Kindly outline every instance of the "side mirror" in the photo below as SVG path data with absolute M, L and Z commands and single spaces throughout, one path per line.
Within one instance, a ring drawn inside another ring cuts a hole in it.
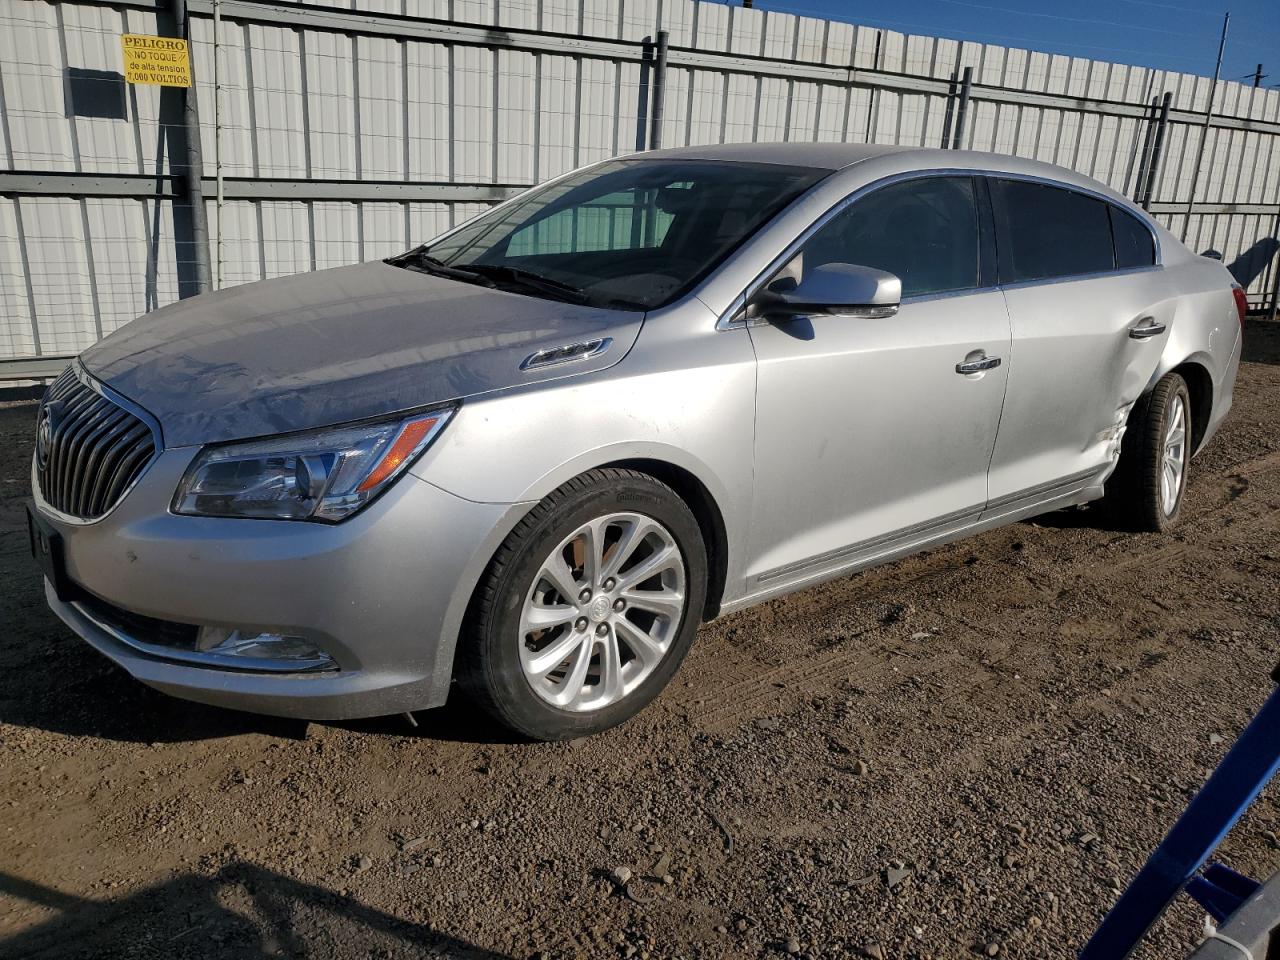
M 770 320 L 785 320 L 801 316 L 824 315 L 870 318 L 892 317 L 900 307 L 902 284 L 898 277 L 888 272 L 865 266 L 842 263 L 828 263 L 810 270 L 799 283 L 788 277 L 777 279 L 753 299 L 754 314 Z

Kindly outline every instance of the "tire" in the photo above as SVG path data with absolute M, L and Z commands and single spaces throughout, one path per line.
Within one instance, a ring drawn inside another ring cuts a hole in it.
M 1141 397 L 1130 414 L 1117 468 L 1107 484 L 1106 501 L 1113 518 L 1121 527 L 1137 531 L 1166 532 L 1178 522 L 1185 492 L 1191 449 L 1192 411 L 1188 389 L 1181 375 L 1171 373 L 1163 377 L 1149 393 Z M 1166 451 L 1181 464 L 1173 478 L 1166 459 Z M 1175 436 L 1180 411 L 1181 439 L 1177 449 L 1168 444 Z M 1170 485 L 1174 488 L 1172 500 L 1166 495 Z
M 499 548 L 474 596 L 460 644 L 457 675 L 460 685 L 486 712 L 520 735 L 537 740 L 562 740 L 589 735 L 623 723 L 651 702 L 674 675 L 692 643 L 704 607 L 707 585 L 706 553 L 699 526 L 686 504 L 666 485 L 647 475 L 627 469 L 601 468 L 575 478 L 546 497 L 524 517 Z M 593 552 L 587 530 L 604 548 Z M 544 630 L 529 627 L 556 621 Z

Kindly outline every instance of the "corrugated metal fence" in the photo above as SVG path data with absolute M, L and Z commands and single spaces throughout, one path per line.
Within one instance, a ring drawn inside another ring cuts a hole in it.
M 1135 197 L 1152 183 L 1150 209 L 1181 234 L 1212 81 L 1203 77 L 975 43 L 966 43 L 692 0 L 361 0 L 347 8 L 222 0 L 216 45 L 212 0 L 188 0 L 215 287 L 385 256 L 434 235 L 518 190 L 577 165 L 647 146 L 758 140 L 827 140 L 966 147 L 1029 156 L 1073 167 Z M 0 378 L 42 374 L 124 322 L 197 289 L 181 90 L 123 83 L 120 34 L 175 34 L 170 0 L 0 0 Z M 1280 200 L 1280 91 L 1219 83 L 1186 240 L 1197 250 L 1218 249 L 1260 304 L 1272 290 Z M 654 69 L 660 31 L 667 41 L 665 72 Z M 219 131 L 214 129 L 214 57 L 218 64 Z M 1154 107 L 1168 93 L 1169 113 L 1163 129 Z M 973 81 L 966 109 L 961 107 L 966 67 Z M 214 200 L 220 173 L 224 202 Z

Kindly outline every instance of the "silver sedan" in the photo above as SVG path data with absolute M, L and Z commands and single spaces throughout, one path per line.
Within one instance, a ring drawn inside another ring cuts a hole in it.
M 1124 198 L 1089 178 L 1041 163 L 985 154 L 831 144 L 775 144 L 676 149 L 601 162 L 541 185 L 424 245 L 388 260 L 226 289 L 147 314 L 86 351 L 50 389 L 39 411 L 30 527 L 50 606 L 76 633 L 143 682 L 183 698 L 317 720 L 413 711 L 443 704 L 455 682 L 504 723 L 530 738 L 571 738 L 619 724 L 652 701 L 679 668 L 700 623 L 812 584 L 1035 514 L 1102 499 L 1114 524 L 1162 532 L 1177 522 L 1191 458 L 1227 415 L 1240 352 L 1244 297 L 1220 262 L 1196 255 Z

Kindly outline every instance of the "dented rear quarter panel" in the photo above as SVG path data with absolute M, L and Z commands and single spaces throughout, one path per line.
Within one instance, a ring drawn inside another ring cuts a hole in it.
M 1226 413 L 1222 402 L 1230 396 L 1230 380 L 1234 377 L 1241 337 L 1240 322 L 1231 289 L 1233 278 L 1221 262 L 1194 254 L 1167 232 L 1161 230 L 1171 291 L 1177 298 L 1177 311 L 1158 364 L 1147 385 L 1148 390 L 1167 373 L 1186 362 L 1193 362 L 1205 368 L 1210 375 L 1214 389 L 1211 422 L 1216 424 Z

